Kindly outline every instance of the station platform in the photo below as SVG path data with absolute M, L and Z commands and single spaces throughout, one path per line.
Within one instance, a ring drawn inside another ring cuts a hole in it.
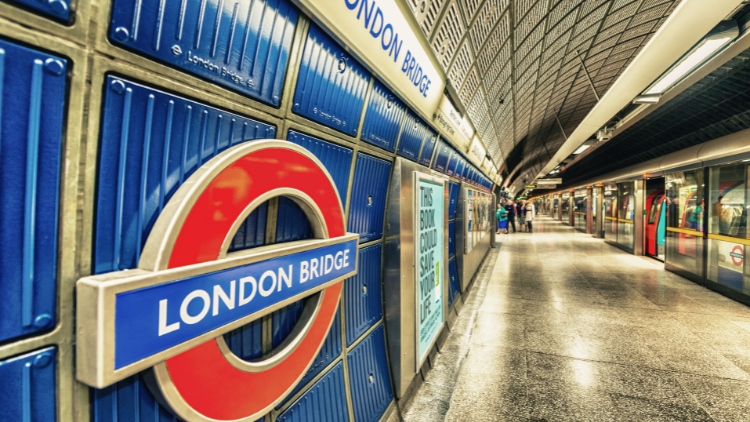
M 412 400 L 391 415 L 390 421 L 430 421 L 614 421 L 618 420 L 637 421 L 747 421 L 750 409 L 750 308 L 667 271 L 657 260 L 632 255 L 543 215 L 535 221 L 535 232 L 498 235 L 499 248 L 491 250 L 471 290 L 463 300 L 463 308 L 450 325 L 450 333 Z

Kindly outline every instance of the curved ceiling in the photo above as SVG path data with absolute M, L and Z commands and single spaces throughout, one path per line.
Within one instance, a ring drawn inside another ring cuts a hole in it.
M 650 38 L 681 0 L 406 0 L 478 133 L 498 168 L 506 168 L 508 183 L 526 178 L 532 179 L 547 163 Z

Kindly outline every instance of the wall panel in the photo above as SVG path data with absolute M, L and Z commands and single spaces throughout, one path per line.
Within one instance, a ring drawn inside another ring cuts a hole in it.
M 340 131 L 350 136 L 356 136 L 370 77 L 369 73 L 342 48 L 315 25 L 311 25 L 304 47 L 292 108 L 293 112 L 324 125 Z
M 386 354 L 384 328 L 380 325 L 352 350 L 348 353 L 349 375 L 355 419 L 358 422 L 378 422 L 392 400 L 393 396 Z
M 56 390 L 55 386 L 56 370 L 56 350 L 53 346 L 38 351 L 0 361 L 0 421 L 39 422 L 55 421 L 56 409 Z
M 346 331 L 347 346 L 351 344 L 382 318 L 381 287 L 381 264 L 382 244 L 377 244 L 372 246 L 360 249 L 359 254 L 359 267 L 357 275 L 346 280 L 344 289 L 346 316 Z
M 366 142 L 392 152 L 394 151 L 401 126 L 406 110 L 406 106 L 382 84 L 376 80 L 373 85 L 367 107 L 363 125 L 361 139 Z
M 222 0 L 186 1 L 164 1 L 114 0 L 108 36 L 111 42 L 205 79 L 211 82 L 274 106 L 280 106 L 282 87 L 298 14 L 297 10 L 288 0 L 267 0 L 263 1 L 243 0 L 226 2 Z
M 386 203 L 386 197 L 392 163 L 363 153 L 358 153 L 352 189 L 352 196 L 349 213 L 349 232 L 360 233 L 360 243 L 376 240 L 382 237 L 384 216 Z
M 63 142 L 63 124 L 66 108 L 65 99 L 67 86 L 66 73 L 69 64 L 66 59 L 13 43 L 0 40 L 0 187 L 0 236 L 2 243 L 0 250 L 0 342 L 51 328 L 55 325 L 56 312 L 55 301 L 57 292 L 58 214 L 60 191 L 61 153 Z

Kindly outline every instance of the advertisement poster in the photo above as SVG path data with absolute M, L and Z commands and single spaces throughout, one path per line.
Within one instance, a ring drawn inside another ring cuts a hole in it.
M 416 320 L 417 348 L 417 360 L 419 366 L 423 362 L 438 334 L 444 321 L 443 306 L 443 279 L 445 268 L 443 242 L 444 202 L 444 185 L 442 181 L 435 181 L 420 178 L 417 173 L 415 196 L 415 244 L 416 290 L 417 316 Z

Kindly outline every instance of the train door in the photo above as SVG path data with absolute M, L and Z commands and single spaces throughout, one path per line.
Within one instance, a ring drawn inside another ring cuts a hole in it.
M 664 178 L 648 179 L 646 185 L 646 192 L 647 196 L 645 209 L 647 214 L 645 229 L 645 240 L 646 246 L 645 251 L 646 255 L 664 261 L 665 257 L 666 217 L 666 211 L 665 204 L 666 198 L 664 192 Z

